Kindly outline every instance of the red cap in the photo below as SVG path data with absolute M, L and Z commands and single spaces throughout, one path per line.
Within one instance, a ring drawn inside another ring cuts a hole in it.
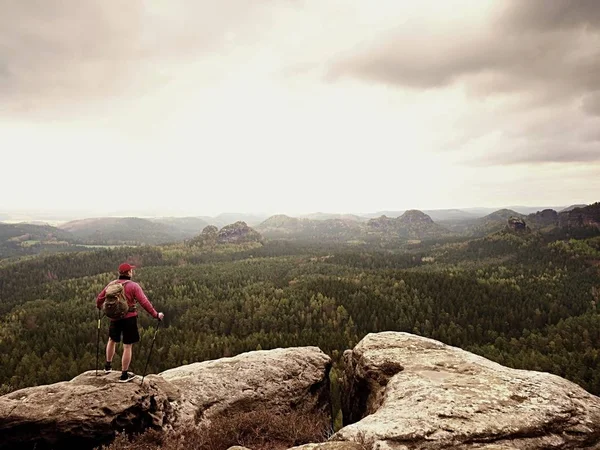
M 136 267 L 137 266 L 131 265 L 128 263 L 122 263 L 119 267 L 118 269 L 119 273 L 125 273 Z

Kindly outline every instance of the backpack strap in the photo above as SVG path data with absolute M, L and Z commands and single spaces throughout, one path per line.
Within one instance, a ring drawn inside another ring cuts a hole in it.
M 125 294 L 125 285 L 130 282 L 130 280 L 126 280 L 122 283 L 121 283 L 123 287 L 123 294 L 129 305 L 129 301 L 127 298 Z M 129 312 L 135 312 L 136 310 L 135 300 L 134 299 L 133 305 L 130 305 L 128 311 Z M 117 280 L 116 280 L 117 282 L 119 281 Z

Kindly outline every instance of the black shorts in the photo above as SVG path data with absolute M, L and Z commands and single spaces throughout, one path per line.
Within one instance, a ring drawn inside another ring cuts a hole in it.
M 123 344 L 131 344 L 139 342 L 140 338 L 137 326 L 137 316 L 133 317 L 127 318 L 119 320 L 111 321 L 109 328 L 109 335 L 110 339 L 116 342 L 121 342 L 121 333 L 123 336 Z

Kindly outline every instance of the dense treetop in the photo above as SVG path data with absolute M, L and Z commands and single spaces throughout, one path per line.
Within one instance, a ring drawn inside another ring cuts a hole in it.
M 520 233 L 504 229 L 481 238 L 456 237 L 418 240 L 320 241 L 313 239 L 259 239 L 250 231 L 248 239 L 220 240 L 217 228 L 209 228 L 197 239 L 168 245 L 90 249 L 12 259 L 0 264 L 0 383 L 4 392 L 27 386 L 64 380 L 95 366 L 97 321 L 94 297 L 115 275 L 116 266 L 125 259 L 139 266 L 135 277 L 156 307 L 167 315 L 160 331 L 149 371 L 155 372 L 183 364 L 237 354 L 248 350 L 316 344 L 335 359 L 334 379 L 342 351 L 355 345 L 366 333 L 387 330 L 411 332 L 463 348 L 512 367 L 548 371 L 573 380 L 594 394 L 600 394 L 600 317 L 597 304 L 600 300 L 600 232 L 596 226 L 581 226 Z M 140 317 L 142 341 L 135 349 L 132 370 L 142 371 L 156 323 L 142 311 Z M 107 319 L 103 319 L 100 354 L 106 341 Z M 233 236 L 245 227 L 240 224 L 225 230 L 234 230 Z

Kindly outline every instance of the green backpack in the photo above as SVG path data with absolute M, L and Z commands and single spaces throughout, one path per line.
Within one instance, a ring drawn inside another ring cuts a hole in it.
M 104 314 L 111 319 L 122 319 L 129 311 L 129 306 L 125 296 L 124 287 L 127 282 L 119 283 L 116 279 L 106 287 L 105 296 L 105 300 L 102 307 Z

